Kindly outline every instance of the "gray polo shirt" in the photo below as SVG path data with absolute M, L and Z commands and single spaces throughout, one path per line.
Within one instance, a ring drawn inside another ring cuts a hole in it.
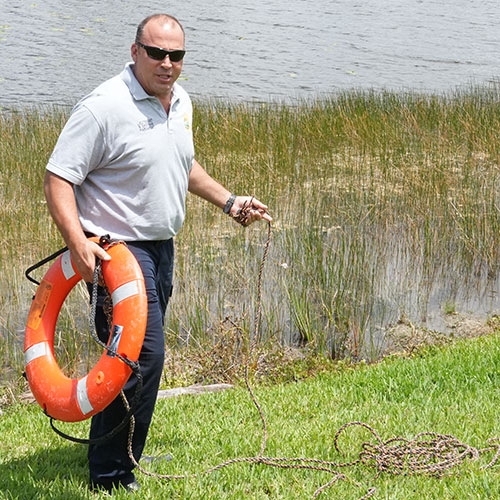
M 134 76 L 130 62 L 122 73 L 103 83 L 76 105 L 58 140 L 47 166 L 47 170 L 73 183 L 80 221 L 84 230 L 99 235 L 109 233 L 112 237 L 127 240 L 158 240 L 172 238 L 183 224 L 189 175 L 194 159 L 194 149 L 192 135 L 192 106 L 188 95 L 178 84 L 174 84 L 171 107 L 168 116 L 158 99 L 147 94 Z

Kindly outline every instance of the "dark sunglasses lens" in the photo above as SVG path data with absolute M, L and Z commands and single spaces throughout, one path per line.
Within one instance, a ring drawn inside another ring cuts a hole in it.
M 167 52 L 162 49 L 154 47 L 144 46 L 145 49 L 149 57 L 155 60 L 159 61 L 164 59 L 167 54 Z
M 175 50 L 170 52 L 169 53 L 169 57 L 172 62 L 178 62 L 182 60 L 185 54 L 185 51 L 183 50 Z

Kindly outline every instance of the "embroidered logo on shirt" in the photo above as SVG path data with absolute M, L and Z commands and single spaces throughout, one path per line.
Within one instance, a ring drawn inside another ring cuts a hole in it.
M 185 129 L 189 131 L 190 130 L 190 126 L 189 117 L 187 113 L 184 116 L 184 125 Z
M 150 129 L 154 128 L 154 123 L 152 118 L 148 118 L 150 119 L 138 122 L 138 126 L 140 131 L 146 131 Z

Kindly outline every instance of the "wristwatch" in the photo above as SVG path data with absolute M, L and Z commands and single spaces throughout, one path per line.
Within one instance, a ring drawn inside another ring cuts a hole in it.
M 229 214 L 235 200 L 236 196 L 235 194 L 231 194 L 225 205 L 223 209 L 223 211 L 225 214 Z

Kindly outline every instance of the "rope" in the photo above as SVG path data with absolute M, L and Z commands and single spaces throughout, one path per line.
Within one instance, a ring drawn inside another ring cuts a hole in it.
M 31 282 L 37 285 L 37 287 L 41 283 L 29 275 L 32 273 L 32 272 L 45 264 L 56 258 L 63 253 L 68 250 L 68 247 L 64 247 L 55 252 L 42 260 L 26 269 L 25 273 L 25 277 Z
M 441 434 L 434 432 L 422 432 L 410 440 L 400 437 L 394 437 L 383 442 L 379 435 L 372 427 L 365 423 L 356 421 L 345 424 L 337 431 L 334 440 L 335 449 L 341 454 L 338 444 L 339 437 L 348 427 L 360 426 L 368 430 L 376 440 L 376 444 L 366 442 L 362 444 L 358 459 L 350 463 L 351 466 L 360 464 L 377 469 L 377 475 L 383 472 L 398 475 L 414 475 L 425 474 L 437 477 L 441 477 L 453 467 L 463 462 L 468 458 L 476 461 L 481 454 L 496 450 L 496 454 L 489 464 L 480 468 L 482 470 L 492 467 L 500 457 L 500 438 L 490 438 L 487 443 L 499 442 L 486 448 L 478 449 L 462 442 L 453 436 Z
M 230 465 L 242 463 L 257 464 L 285 469 L 320 471 L 328 473 L 332 476 L 328 482 L 317 488 L 313 495 L 315 499 L 324 491 L 341 479 L 367 492 L 357 500 L 366 500 L 375 494 L 377 488 L 367 487 L 338 471 L 341 468 L 348 468 L 362 464 L 377 469 L 377 475 L 383 472 L 394 474 L 428 474 L 439 477 L 451 468 L 470 458 L 476 460 L 480 454 L 496 450 L 495 456 L 482 470 L 492 467 L 500 458 L 500 438 L 489 439 L 493 446 L 482 449 L 477 449 L 461 442 L 454 437 L 430 432 L 421 433 L 411 440 L 399 437 L 392 438 L 384 442 L 373 428 L 362 422 L 350 422 L 342 426 L 334 436 L 334 448 L 341 453 L 338 443 L 340 435 L 349 427 L 360 426 L 370 431 L 377 443 L 364 442 L 358 457 L 355 461 L 341 463 L 312 458 L 298 457 L 268 457 L 264 456 L 268 436 L 266 418 L 249 381 L 249 366 L 255 350 L 261 322 L 262 296 L 262 278 L 271 240 L 271 224 L 268 222 L 268 232 L 258 276 L 257 295 L 257 304 L 249 352 L 245 364 L 244 378 L 247 389 L 261 419 L 262 431 L 262 439 L 259 454 L 253 457 L 241 457 L 228 460 L 199 473 L 174 475 L 153 473 L 144 469 L 133 456 L 132 444 L 136 420 L 131 415 L 127 449 L 131 462 L 143 474 L 157 479 L 172 480 L 195 478 L 211 474 Z M 244 226 L 246 225 L 251 203 L 236 214 L 235 220 Z M 129 409 L 128 400 L 122 395 L 124 406 Z
M 430 432 L 420 433 L 411 440 L 400 437 L 394 437 L 384 441 L 372 427 L 365 423 L 356 421 L 347 423 L 340 427 L 334 438 L 334 446 L 338 453 L 342 453 L 338 445 L 339 437 L 350 427 L 359 426 L 369 431 L 375 439 L 377 443 L 363 442 L 357 460 L 341 463 L 312 458 L 298 457 L 264 457 L 268 437 L 266 418 L 249 381 L 249 366 L 254 353 L 261 324 L 262 306 L 262 278 L 271 240 L 271 224 L 268 222 L 268 232 L 258 276 L 257 297 L 257 304 L 249 351 L 245 364 L 244 378 L 248 392 L 260 416 L 262 428 L 262 438 L 260 450 L 257 456 L 235 458 L 219 464 L 199 473 L 177 475 L 152 473 L 144 469 L 134 457 L 132 446 L 135 424 L 134 414 L 142 389 L 142 376 L 140 372 L 139 364 L 125 358 L 100 340 L 91 326 L 92 336 L 96 342 L 130 366 L 139 381 L 131 404 L 122 390 L 120 394 L 127 414 L 117 427 L 105 435 L 95 439 L 82 439 L 69 436 L 56 428 L 51 417 L 51 425 L 55 432 L 65 439 L 82 444 L 99 444 L 110 439 L 130 422 L 127 447 L 130 460 L 141 473 L 158 479 L 171 480 L 195 478 L 213 473 L 227 466 L 241 463 L 258 464 L 285 469 L 297 469 L 326 472 L 332 476 L 328 482 L 317 488 L 313 495 L 314 499 L 339 480 L 347 481 L 361 489 L 366 487 L 336 469 L 364 465 L 377 470 L 377 476 L 384 472 L 396 475 L 409 475 L 426 474 L 440 478 L 451 469 L 468 459 L 477 460 L 481 454 L 495 451 L 493 458 L 481 471 L 492 467 L 500 460 L 500 438 L 492 438 L 488 440 L 489 447 L 478 449 L 461 442 L 456 437 Z M 91 307 L 89 323 L 93 323 L 95 318 L 100 265 L 98 260 L 94 272 Z M 244 205 L 233 218 L 239 223 L 247 227 L 251 202 Z M 29 275 L 33 270 L 56 257 L 67 249 L 63 249 L 26 270 L 26 277 L 36 283 Z M 366 500 L 375 494 L 376 489 L 371 486 L 359 500 Z M 121 243 L 107 240 L 108 245 Z
M 249 365 L 256 347 L 258 333 L 260 329 L 262 310 L 262 277 L 269 250 L 271 238 L 271 224 L 268 222 L 268 232 L 258 276 L 257 297 L 257 304 L 249 352 L 245 364 L 244 378 L 247 389 L 261 419 L 262 431 L 262 439 L 259 455 L 252 457 L 242 457 L 229 460 L 214 466 L 202 472 L 198 473 L 174 475 L 153 473 L 144 469 L 134 457 L 132 444 L 135 427 L 135 417 L 131 415 L 127 447 L 129 456 L 133 465 L 142 473 L 150 477 L 166 480 L 173 480 L 193 478 L 211 474 L 221 469 L 234 464 L 243 463 L 258 464 L 285 469 L 302 469 L 326 472 L 332 475 L 332 479 L 317 489 L 314 494 L 314 499 L 323 491 L 339 480 L 348 481 L 362 489 L 362 485 L 334 469 L 338 467 L 344 467 L 351 464 L 341 464 L 317 459 L 303 458 L 265 457 L 264 454 L 267 442 L 267 425 L 265 416 L 249 381 Z M 236 216 L 238 222 L 245 226 L 251 204 L 247 205 Z M 375 492 L 375 488 L 371 488 L 359 500 L 369 499 Z M 127 411 L 131 408 L 126 398 L 123 394 L 122 399 Z

